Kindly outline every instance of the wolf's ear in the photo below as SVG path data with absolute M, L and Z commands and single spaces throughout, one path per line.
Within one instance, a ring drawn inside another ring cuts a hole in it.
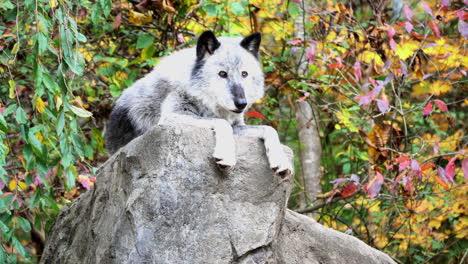
M 258 58 L 258 53 L 261 40 L 261 33 L 257 32 L 244 38 L 240 43 L 241 46 L 250 52 L 257 58 Z
M 202 33 L 198 39 L 196 50 L 197 55 L 197 59 L 201 60 L 205 57 L 207 53 L 212 54 L 220 45 L 220 43 L 216 38 L 212 31 L 206 31 Z

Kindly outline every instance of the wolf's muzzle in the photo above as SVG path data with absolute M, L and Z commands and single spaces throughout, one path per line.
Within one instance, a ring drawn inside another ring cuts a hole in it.
M 244 110 L 247 105 L 247 102 L 245 98 L 236 98 L 235 100 L 234 98 L 234 103 L 236 107 L 239 112 L 243 112 L 241 111 Z

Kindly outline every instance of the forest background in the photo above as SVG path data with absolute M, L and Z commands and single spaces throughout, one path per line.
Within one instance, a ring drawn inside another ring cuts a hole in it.
M 201 32 L 212 29 L 217 35 L 236 36 L 262 32 L 261 56 L 266 79 L 267 95 L 247 113 L 247 123 L 269 125 L 278 129 L 282 142 L 295 150 L 296 182 L 288 207 L 313 217 L 322 224 L 352 235 L 387 253 L 399 263 L 467 263 L 468 231 L 467 199 L 468 166 L 466 125 L 468 98 L 467 87 L 468 1 L 443 0 L 439 1 L 368 0 L 344 1 L 261 0 L 215 1 L 179 0 L 0 0 L 0 263 L 32 263 L 40 258 L 47 232 L 59 210 L 93 187 L 95 169 L 108 158 L 103 144 L 103 129 L 116 98 L 136 80 L 156 66 L 161 57 L 181 48 L 192 46 Z

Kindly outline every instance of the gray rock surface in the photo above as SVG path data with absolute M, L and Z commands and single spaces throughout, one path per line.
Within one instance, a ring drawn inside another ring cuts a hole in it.
M 83 195 L 70 206 L 62 210 L 48 235 L 47 241 L 41 263 L 260 263 L 394 263 L 388 256 L 370 247 L 353 237 L 324 227 L 309 218 L 287 210 L 286 206 L 292 183 L 292 177 L 281 178 L 273 175 L 265 156 L 262 142 L 256 138 L 236 137 L 238 164 L 227 173 L 219 170 L 211 158 L 214 145 L 214 139 L 212 130 L 192 127 L 157 127 L 138 138 L 111 157 L 99 170 L 95 188 Z

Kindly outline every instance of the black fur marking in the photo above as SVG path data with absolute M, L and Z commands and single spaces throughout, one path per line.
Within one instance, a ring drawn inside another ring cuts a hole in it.
M 195 78 L 198 74 L 199 73 L 200 73 L 202 68 L 204 65 L 205 61 L 203 60 L 201 60 L 197 59 L 191 73 L 192 78 Z
M 246 37 L 241 41 L 240 45 L 255 56 L 258 60 L 259 57 L 259 55 L 258 53 L 260 45 L 261 39 L 261 34 L 258 32 L 257 32 Z
M 124 146 L 132 140 L 140 135 L 132 123 L 128 115 L 128 109 L 122 107 L 118 108 L 115 108 L 112 112 L 109 120 L 107 124 L 106 133 L 106 148 L 110 154 L 114 153 L 119 149 Z
M 209 31 L 204 31 L 200 36 L 197 42 L 196 52 L 197 54 L 197 59 L 199 60 L 203 59 L 206 55 L 207 53 L 212 54 L 213 54 L 215 50 L 219 48 L 221 44 L 220 43 L 216 38 L 213 32 Z

